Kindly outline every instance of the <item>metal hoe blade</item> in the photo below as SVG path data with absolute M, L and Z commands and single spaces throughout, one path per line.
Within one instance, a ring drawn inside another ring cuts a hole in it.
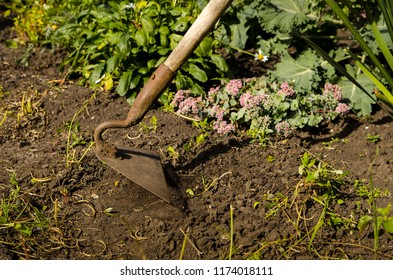
M 97 153 L 97 157 L 106 164 L 110 166 L 118 172 L 145 189 L 151 192 L 160 198 L 169 203 L 171 202 L 170 190 L 166 182 L 164 172 L 161 164 L 159 155 L 153 152 L 140 149 L 118 146 L 117 149 L 117 157 L 107 156 L 101 153 Z

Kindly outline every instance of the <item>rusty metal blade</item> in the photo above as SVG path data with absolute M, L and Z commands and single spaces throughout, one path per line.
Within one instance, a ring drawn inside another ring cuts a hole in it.
M 117 149 L 117 156 L 116 158 L 97 153 L 97 157 L 106 164 L 143 188 L 149 191 L 165 201 L 171 204 L 171 193 L 166 181 L 163 169 L 161 164 L 159 155 L 154 152 L 140 149 L 118 146 Z

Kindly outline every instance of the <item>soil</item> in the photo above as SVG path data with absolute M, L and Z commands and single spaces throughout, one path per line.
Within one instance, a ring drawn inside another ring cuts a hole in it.
M 143 124 L 128 129 L 107 131 L 103 137 L 111 143 L 153 151 L 159 155 L 168 182 L 179 195 L 172 206 L 118 173 L 98 159 L 91 143 L 93 129 L 104 120 L 124 118 L 129 110 L 127 102 L 116 94 L 79 86 L 76 81 L 58 82 L 65 75 L 58 70 L 65 53 L 36 48 L 32 50 L 26 66 L 21 63 L 25 49 L 8 49 L 4 43 L 14 35 L 8 26 L 0 29 L 0 197 L 4 203 L 17 190 L 18 197 L 30 211 L 25 221 L 32 221 L 36 208 L 46 216 L 46 226 L 36 225 L 30 234 L 24 234 L 15 226 L 3 224 L 0 228 L 0 259 L 279 259 L 393 259 L 393 236 L 381 229 L 379 233 L 379 249 L 375 254 L 372 225 L 358 231 L 357 226 L 360 217 L 372 213 L 369 200 L 359 195 L 357 180 L 369 187 L 371 162 L 373 185 L 382 192 L 376 201 L 379 208 L 390 204 L 393 191 L 393 158 L 392 119 L 382 110 L 377 110 L 371 117 L 359 118 L 351 114 L 338 121 L 310 131 L 304 131 L 289 139 L 271 139 L 272 143 L 264 147 L 244 137 L 222 136 L 210 132 L 202 143 L 196 144 L 194 139 L 202 132 L 187 120 L 169 112 L 153 108 L 145 117 Z M 335 169 L 349 172 L 331 200 L 326 216 L 320 219 L 324 209 L 322 195 L 326 189 L 306 181 L 298 172 L 304 152 Z M 366 139 L 368 134 L 379 135 L 380 141 L 374 143 Z M 153 116 L 158 120 L 155 127 L 150 121 Z M 168 147 L 172 147 L 176 153 L 168 153 Z M 0 215 L 7 215 L 1 207 Z M 316 231 L 312 230 L 318 225 L 322 226 Z M 17 181 L 11 179 L 13 173 Z

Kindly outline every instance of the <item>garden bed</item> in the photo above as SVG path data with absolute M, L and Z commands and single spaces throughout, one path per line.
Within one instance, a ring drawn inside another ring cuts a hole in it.
M 359 118 L 351 114 L 335 123 L 330 123 L 313 131 L 302 132 L 289 139 L 273 140 L 264 147 L 243 137 L 227 136 L 223 137 L 211 132 L 203 142 L 197 144 L 195 138 L 201 132 L 187 120 L 173 113 L 155 109 L 149 112 L 141 125 L 125 130 L 108 131 L 105 136 L 110 142 L 154 151 L 160 154 L 168 179 L 184 197 L 186 209 L 178 209 L 167 204 L 120 175 L 97 159 L 92 144 L 92 130 L 104 120 L 123 118 L 129 109 L 127 102 L 116 94 L 88 89 L 70 81 L 62 83 L 58 68 L 63 57 L 54 51 L 33 50 L 26 66 L 19 64 L 24 50 L 6 48 L 4 44 L 10 30 L 1 30 L 0 59 L 0 197 L 2 201 L 0 216 L 4 217 L 0 229 L 0 259 L 275 259 L 393 259 L 393 237 L 381 227 L 376 253 L 372 223 L 358 229 L 359 220 L 372 212 L 370 189 L 370 170 L 374 189 L 378 190 L 377 207 L 386 208 L 391 201 L 393 173 L 392 119 L 381 109 L 368 118 Z M 316 178 L 307 181 L 305 176 L 299 174 L 299 166 L 304 165 L 305 154 L 317 162 L 310 169 L 320 167 L 335 184 L 331 194 Z M 339 171 L 349 171 L 348 175 L 342 177 Z M 329 195 L 329 204 L 324 200 Z

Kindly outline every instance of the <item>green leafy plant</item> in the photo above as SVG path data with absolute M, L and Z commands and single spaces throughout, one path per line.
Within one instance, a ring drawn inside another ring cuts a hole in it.
M 41 229 L 49 227 L 49 222 L 45 215 L 43 211 L 32 205 L 28 202 L 21 199 L 22 193 L 15 173 L 12 173 L 10 177 L 10 186 L 9 193 L 8 197 L 2 197 L 0 204 L 0 230 L 9 229 L 13 229 L 21 234 L 26 237 L 30 237 L 32 234 L 34 229 L 41 228 Z
M 377 135 L 367 134 L 367 138 L 366 139 L 371 142 L 374 143 L 376 143 L 380 141 L 381 140 L 379 135 Z
M 342 67 L 337 60 L 309 39 L 305 38 L 320 54 L 344 76 L 343 82 L 352 83 L 352 87 L 357 87 L 352 89 L 351 96 L 347 96 L 354 102 L 354 107 L 360 114 L 365 115 L 371 113 L 371 104 L 375 103 L 377 99 L 383 102 L 393 108 L 393 96 L 391 92 L 393 85 L 393 78 L 392 74 L 393 64 L 393 57 L 391 50 L 393 47 L 392 40 L 393 36 L 392 9 L 392 2 L 383 0 L 377 1 L 372 6 L 368 1 L 362 5 L 358 6 L 354 3 L 347 2 L 345 7 L 341 7 L 335 0 L 325 0 L 334 13 L 338 16 L 344 26 L 350 31 L 363 53 L 357 54 L 349 48 L 346 48 L 347 58 L 351 59 L 355 62 L 357 70 L 347 64 L 346 67 Z M 382 53 L 383 59 L 377 54 Z M 363 19 L 359 20 L 359 13 Z M 356 96 L 352 96 L 355 92 Z
M 140 131 L 142 132 L 146 132 L 150 131 L 154 133 L 157 131 L 158 125 L 157 118 L 154 116 L 152 116 L 149 121 L 149 124 L 145 124 L 144 122 L 140 122 L 138 125 L 140 126 Z
M 49 1 L 35 1 L 33 0 L 19 1 L 13 0 L 15 1 L 8 1 L 11 3 L 6 3 L 7 10 L 4 15 L 6 17 L 11 15 L 11 13 L 15 13 L 17 15 L 13 18 L 14 24 L 13 28 L 17 35 L 13 42 L 17 44 L 9 43 L 11 46 L 16 47 L 16 44 L 25 45 L 29 43 L 36 45 L 45 38 L 45 35 L 47 28 L 55 29 L 58 27 L 50 24 L 51 18 L 53 15 L 53 5 L 56 1 L 51 0 Z
M 391 214 L 390 216 L 391 210 L 391 204 L 389 204 L 384 208 L 377 208 L 376 211 L 377 215 L 376 219 L 377 223 L 376 230 L 379 236 L 379 232 L 381 228 L 382 228 L 391 234 L 393 234 L 393 217 Z M 364 215 L 359 219 L 358 224 L 358 229 L 363 232 L 365 228 L 372 223 L 374 219 L 372 216 L 368 215 Z
M 296 92 L 290 83 L 286 82 L 280 84 L 274 83 L 269 84 L 266 76 L 258 79 L 238 80 L 232 80 L 223 86 L 212 88 L 202 96 L 189 90 L 179 90 L 174 96 L 172 104 L 176 113 L 194 120 L 200 120 L 206 122 L 206 118 L 212 122 L 213 129 L 220 133 L 245 132 L 253 138 L 264 142 L 268 134 L 275 132 L 280 136 L 289 137 L 298 129 L 302 129 L 306 127 L 316 127 L 326 120 L 332 120 L 348 112 L 349 108 L 342 99 L 340 87 L 330 84 L 326 84 L 322 93 Z
M 365 215 L 360 218 L 358 222 L 358 230 L 363 231 L 369 224 L 373 224 L 374 240 L 374 252 L 376 255 L 379 247 L 379 237 L 380 229 L 383 228 L 389 233 L 393 234 L 393 218 L 390 214 L 391 208 L 390 202 L 385 208 L 377 207 L 377 202 L 376 200 L 378 196 L 378 189 L 374 187 L 373 174 L 373 168 L 376 158 L 378 157 L 379 151 L 378 146 L 376 149 L 376 155 L 369 167 L 369 191 L 368 193 L 369 197 L 369 201 L 371 205 L 372 216 L 368 215 Z
M 73 116 L 71 120 L 65 124 L 67 136 L 66 149 L 66 167 L 69 167 L 73 163 L 80 164 L 83 159 L 86 155 L 89 150 L 93 147 L 95 141 L 87 141 L 81 130 L 80 126 L 77 120 L 78 116 L 84 111 L 86 110 L 88 106 L 90 101 L 94 98 L 95 94 L 93 94 L 89 100 L 85 101 L 83 105 Z M 79 159 L 77 159 L 77 152 L 76 147 L 80 146 L 84 146 L 86 145 L 88 146 L 83 152 Z M 61 134 L 62 129 L 58 130 Z
M 91 87 L 102 87 L 106 90 L 115 89 L 118 94 L 126 97 L 131 104 L 137 94 L 135 91 L 142 86 L 152 73 L 165 59 L 176 46 L 201 10 L 195 1 L 136 1 L 133 5 L 126 1 L 117 2 L 113 1 L 98 3 L 86 0 L 81 5 L 71 2 L 63 6 L 63 14 L 58 17 L 59 28 L 48 37 L 48 41 L 66 47 L 71 53 L 62 65 L 70 65 L 68 74 L 77 73 L 83 77 L 82 83 L 88 82 Z M 208 82 L 209 78 L 222 77 L 227 70 L 226 62 L 221 56 L 215 53 L 216 43 L 213 37 L 207 36 L 196 49 L 194 54 L 183 66 L 178 72 L 173 86 L 179 88 L 190 87 L 197 91 L 202 92 L 201 85 Z

